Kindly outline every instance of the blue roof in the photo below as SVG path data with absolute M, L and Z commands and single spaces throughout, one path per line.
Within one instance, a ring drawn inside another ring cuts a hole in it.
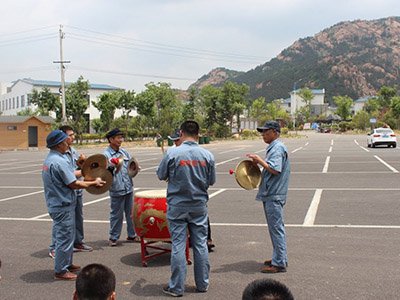
M 314 95 L 317 94 L 325 94 L 325 89 L 310 89 Z M 290 92 L 293 93 L 297 93 L 302 89 L 295 89 L 297 90 Z
M 356 103 L 362 103 L 366 102 L 371 99 L 376 97 L 374 96 L 367 96 L 360 98 L 354 101 Z
M 41 86 L 60 87 L 62 82 L 58 81 L 38 80 L 34 80 L 30 78 L 25 78 L 20 80 L 26 82 L 35 86 Z M 89 83 L 89 85 L 90 89 L 107 90 L 117 90 L 122 88 L 115 87 L 110 85 L 104 84 Z M 70 85 L 72 83 L 70 82 L 65 82 L 66 86 Z M 18 79 L 14 84 L 19 81 Z

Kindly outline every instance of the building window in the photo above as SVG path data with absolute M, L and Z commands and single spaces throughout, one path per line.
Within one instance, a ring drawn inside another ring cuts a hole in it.
M 10 98 L 9 97 L 9 102 L 8 109 L 11 109 L 11 103 L 12 99 Z
M 7 130 L 12 131 L 16 131 L 17 130 L 17 126 L 7 126 Z
M 21 95 L 21 107 L 24 107 L 25 105 L 25 95 Z
M 27 97 L 27 106 L 30 106 L 32 97 L 32 94 L 28 94 Z
M 12 108 L 15 109 L 15 99 L 13 96 L 12 101 Z
M 19 108 L 19 96 L 17 96 L 16 101 L 16 108 Z

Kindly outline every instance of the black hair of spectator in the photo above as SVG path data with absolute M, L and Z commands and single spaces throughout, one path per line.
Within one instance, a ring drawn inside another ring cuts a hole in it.
M 105 300 L 115 291 L 116 281 L 115 274 L 111 269 L 106 266 L 99 264 L 93 263 L 95 264 L 90 264 L 84 267 L 79 274 L 76 280 L 76 295 L 79 300 Z
M 244 291 L 242 295 L 242 300 L 295 300 L 291 292 L 287 286 L 280 282 L 272 279 L 258 279 L 260 280 L 255 280 L 248 284 Z
M 68 131 L 74 131 L 72 127 L 68 125 L 63 125 L 59 127 L 59 131 L 60 130 L 66 133 Z
M 189 136 L 194 137 L 198 136 L 200 128 L 199 129 L 199 125 L 196 121 L 190 120 L 188 120 L 182 123 L 180 128 L 184 134 Z

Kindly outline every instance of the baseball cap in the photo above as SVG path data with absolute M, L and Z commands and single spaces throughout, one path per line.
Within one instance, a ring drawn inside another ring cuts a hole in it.
M 263 130 L 272 129 L 276 130 L 275 131 L 280 133 L 281 130 L 280 127 L 279 123 L 276 121 L 268 121 L 261 127 L 257 127 L 257 131 L 259 132 L 263 132 Z

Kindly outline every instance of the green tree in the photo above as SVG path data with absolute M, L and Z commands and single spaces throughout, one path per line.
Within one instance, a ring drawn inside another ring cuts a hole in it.
M 122 113 L 121 118 L 122 116 L 123 122 L 123 128 L 125 128 L 125 133 L 128 134 L 128 129 L 130 121 L 130 114 L 136 107 L 136 102 L 135 93 L 132 89 L 132 91 L 126 91 L 120 90 L 116 92 L 117 98 L 117 108 L 121 109 Z
M 392 97 L 394 97 L 397 93 L 396 89 L 391 87 L 386 86 L 382 86 L 378 92 L 378 100 L 380 104 L 384 111 L 385 111 L 389 108 L 391 101 Z
M 311 113 L 311 109 L 312 105 L 311 104 L 314 97 L 314 95 L 312 91 L 308 88 L 303 88 L 296 94 L 301 97 L 305 105 L 303 108 L 298 110 L 303 114 L 305 120 L 303 121 L 310 121 Z
M 88 107 L 89 103 L 89 96 L 88 92 L 89 88 L 89 82 L 84 80 L 81 75 L 76 82 L 69 85 L 66 91 L 66 114 L 69 121 L 74 128 L 80 142 L 82 144 L 82 135 L 86 130 L 88 124 L 85 118 L 84 119 L 84 114 Z
M 35 89 L 33 89 L 31 100 L 31 103 L 36 105 L 37 109 L 38 115 L 45 116 L 49 116 L 49 112 L 54 112 L 56 115 L 57 120 L 60 120 L 61 116 L 61 105 L 59 97 L 51 92 L 49 88 L 45 87 L 40 91 L 40 92 Z
M 244 84 L 239 84 L 232 82 L 227 81 L 223 86 L 221 90 L 221 96 L 219 100 L 220 125 L 224 125 L 225 123 L 229 122 L 230 132 L 232 132 L 233 126 L 233 122 L 235 116 L 236 118 L 236 128 L 237 132 L 240 132 L 240 116 L 246 108 L 247 101 L 247 96 L 249 92 L 249 87 Z
M 189 98 L 186 104 L 184 105 L 183 110 L 183 119 L 186 120 L 195 120 L 196 116 L 195 115 L 195 111 L 197 96 L 197 91 L 195 88 L 191 88 L 189 91 Z
M 355 127 L 362 130 L 366 130 L 370 125 L 370 117 L 371 117 L 369 113 L 363 110 L 359 110 L 353 117 L 352 122 L 354 123 Z
M 351 106 L 353 105 L 353 101 L 350 97 L 346 96 L 334 96 L 333 99 L 337 107 L 336 114 L 341 117 L 342 120 L 345 121 L 351 116 Z
M 18 116 L 36 116 L 38 115 L 38 111 L 37 110 L 33 110 L 33 109 L 29 107 L 25 109 L 18 112 L 17 113 Z
M 252 104 L 250 110 L 250 116 L 258 121 L 259 124 L 262 124 L 262 121 L 266 119 L 267 109 L 267 104 L 264 97 L 260 97 L 256 99 L 255 99 Z
M 218 104 L 222 95 L 221 90 L 211 85 L 207 85 L 201 89 L 200 94 L 200 99 L 201 111 L 204 117 L 204 124 L 209 134 L 213 132 L 217 127 L 219 119 L 219 108 Z
M 365 104 L 363 110 L 365 110 L 367 113 L 372 114 L 377 113 L 381 107 L 381 106 L 378 99 L 376 98 L 370 98 Z
M 111 129 L 111 125 L 114 118 L 115 111 L 117 107 L 117 98 L 116 91 L 111 91 L 113 92 L 108 92 L 101 94 L 97 101 L 92 101 L 92 105 L 99 110 L 100 114 L 100 119 L 98 120 L 102 122 L 96 122 L 96 126 L 100 125 L 102 126 L 97 129 L 101 132 L 106 132 L 110 130 Z M 92 126 L 94 128 L 93 123 Z M 96 129 L 95 130 L 98 132 Z

